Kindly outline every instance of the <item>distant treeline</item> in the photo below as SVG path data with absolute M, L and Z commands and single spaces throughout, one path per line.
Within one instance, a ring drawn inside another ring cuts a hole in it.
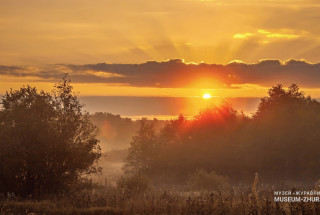
M 293 84 L 287 90 L 280 84 L 269 89 L 267 97 L 261 99 L 258 109 L 254 115 L 250 117 L 238 112 L 228 105 L 216 106 L 201 112 L 192 120 L 188 120 L 181 115 L 178 119 L 172 121 L 159 132 L 156 132 L 151 122 L 141 121 L 140 129 L 131 141 L 131 145 L 124 169 L 127 174 L 140 175 L 146 175 L 156 184 L 171 183 L 184 183 L 196 172 L 211 172 L 226 178 L 235 183 L 252 183 L 254 173 L 259 173 L 262 183 L 279 184 L 285 182 L 312 184 L 320 178 L 320 173 L 317 169 L 320 165 L 320 103 L 301 92 L 298 86 Z
M 91 115 L 91 121 L 98 129 L 98 134 L 97 138 L 100 140 L 100 144 L 103 152 L 113 150 L 124 149 L 128 149 L 131 140 L 135 133 L 139 130 L 140 124 L 140 120 L 135 121 L 130 118 L 126 117 L 122 117 L 119 115 L 115 115 L 111 113 L 101 112 L 97 112 Z M 155 130 L 160 130 L 168 122 L 159 120 L 155 118 L 150 120 L 149 120 L 153 125 Z

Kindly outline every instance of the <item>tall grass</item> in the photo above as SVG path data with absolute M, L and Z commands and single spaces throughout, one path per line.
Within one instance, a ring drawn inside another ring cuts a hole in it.
M 54 199 L 43 201 L 21 201 L 3 200 L 0 205 L 2 215 L 17 214 L 44 214 L 48 215 L 53 214 L 126 214 L 170 214 L 174 215 L 179 214 L 202 215 L 218 214 L 223 215 L 287 215 L 320 214 L 320 207 L 319 203 L 273 203 L 272 190 L 262 190 L 256 191 L 256 199 L 253 201 L 249 194 L 253 194 L 251 188 L 243 189 L 234 188 L 232 191 L 220 192 L 193 192 L 185 191 L 174 188 L 169 190 L 159 189 L 150 189 L 142 194 L 132 193 L 126 193 L 122 190 L 115 188 L 103 189 L 93 195 L 92 192 L 86 194 L 82 193 L 77 196 L 72 196 L 60 199 Z
M 0 215 L 6 215 L 24 214 L 32 215 L 38 214 L 55 215 L 61 214 L 80 215 L 109 214 L 114 215 L 118 214 L 131 215 L 137 214 L 156 215 L 162 215 L 166 214 L 171 215 L 241 215 L 303 215 L 320 214 L 320 203 L 278 203 L 273 201 L 273 195 L 274 187 L 258 185 L 259 177 L 256 173 L 252 186 L 248 186 L 228 187 L 228 189 L 211 191 L 207 190 L 196 191 L 192 191 L 183 187 L 149 188 L 143 192 L 124 186 L 96 186 L 92 189 L 79 191 L 69 195 L 62 195 L 58 197 L 40 201 L 22 200 L 13 199 L 12 196 L 3 197 L 0 201 Z M 288 187 L 280 187 L 276 190 L 288 190 Z M 134 185 L 137 183 L 129 183 Z

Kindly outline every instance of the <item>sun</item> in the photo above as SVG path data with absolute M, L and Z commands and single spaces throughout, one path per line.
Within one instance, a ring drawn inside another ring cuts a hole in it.
M 204 93 L 202 97 L 205 99 L 210 99 L 212 96 L 211 95 L 206 93 L 205 95 Z

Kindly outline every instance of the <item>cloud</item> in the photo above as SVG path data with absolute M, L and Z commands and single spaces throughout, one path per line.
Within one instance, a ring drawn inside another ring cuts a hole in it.
M 267 87 L 280 83 L 285 85 L 289 85 L 295 83 L 302 87 L 309 88 L 320 88 L 320 64 L 314 64 L 301 60 L 290 60 L 286 62 L 282 62 L 278 60 L 262 60 L 254 64 L 249 64 L 238 61 L 233 61 L 226 65 L 201 63 L 186 63 L 180 59 L 174 59 L 160 62 L 154 61 L 150 61 L 140 64 L 116 64 L 106 63 L 79 65 L 50 65 L 39 67 L 0 66 L 0 75 L 15 77 L 31 77 L 39 79 L 45 82 L 55 82 L 61 79 L 64 73 L 69 73 L 71 80 L 75 83 L 103 83 L 115 85 L 122 85 L 138 87 L 175 88 L 234 88 L 244 84 L 254 84 Z
M 242 34 L 236 34 L 232 37 L 235 38 L 240 39 L 244 39 L 250 36 L 251 36 L 255 35 L 251 33 L 246 33 Z
M 272 38 L 282 38 L 291 39 L 299 37 L 298 35 L 284 34 L 274 33 L 276 34 L 268 34 L 267 37 Z
M 290 31 L 285 29 L 281 29 L 277 31 L 268 31 L 263 29 L 259 29 L 257 32 L 261 35 L 257 35 L 257 38 L 260 38 L 259 37 L 263 39 L 273 38 L 288 39 L 294 39 L 298 38 L 302 36 L 305 36 L 309 33 L 307 32 L 300 32 L 299 34 L 287 33 L 290 32 Z M 238 39 L 245 39 L 251 36 L 253 36 L 256 34 L 252 33 L 246 33 L 242 34 L 238 33 L 233 36 L 233 38 Z M 292 32 L 292 29 L 291 31 Z
M 266 35 L 267 38 L 278 38 L 293 39 L 297 38 L 303 35 L 307 34 L 307 32 L 303 32 L 299 34 L 301 35 L 296 34 L 284 33 L 276 32 L 272 32 L 261 29 L 257 31 L 260 32 L 258 33 L 265 35 Z

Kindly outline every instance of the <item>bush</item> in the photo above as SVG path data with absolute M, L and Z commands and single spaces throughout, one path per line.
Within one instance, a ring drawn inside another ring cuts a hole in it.
M 228 189 L 230 186 L 228 180 L 228 178 L 223 176 L 218 175 L 217 173 L 213 171 L 209 173 L 206 170 L 202 169 L 197 169 L 189 178 L 187 182 L 188 187 L 193 190 L 215 190 L 219 191 Z

